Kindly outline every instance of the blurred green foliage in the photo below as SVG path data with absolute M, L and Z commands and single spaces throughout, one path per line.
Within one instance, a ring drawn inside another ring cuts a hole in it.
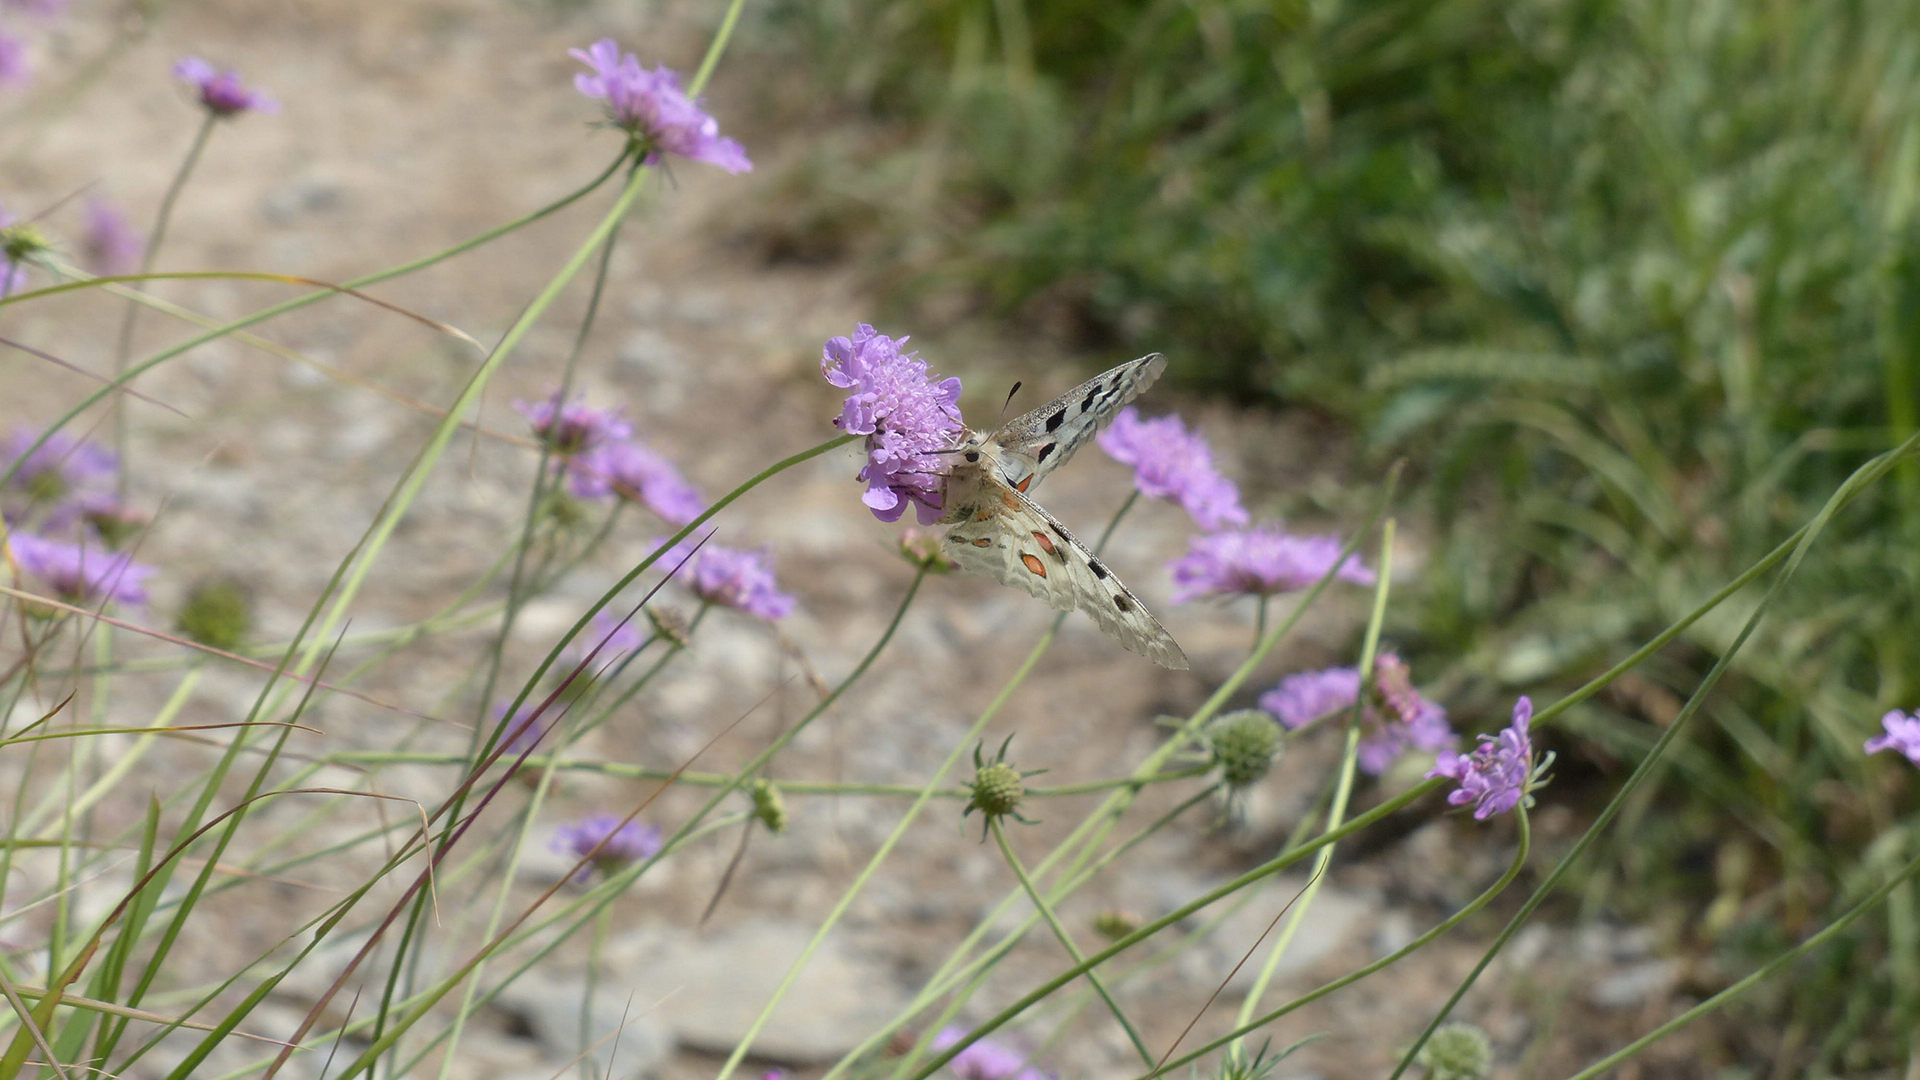
M 1431 560 L 1395 631 L 1404 648 L 1457 687 L 1456 715 L 1498 718 L 1516 691 L 1549 701 L 1676 618 L 1815 515 L 1850 469 L 1914 431 L 1920 377 L 1920 4 L 1890 0 L 1280 0 L 844 0 L 785 8 L 779 19 L 837 100 L 859 106 L 889 134 L 801 165 L 813 243 L 835 226 L 877 230 L 896 300 L 926 306 L 951 293 L 1095 347 L 1165 350 L 1188 385 L 1315 407 L 1350 422 L 1363 457 L 1410 456 L 1436 533 Z M 1920 473 L 1911 464 L 1838 516 L 1793 588 L 1705 709 L 1669 781 L 1628 812 L 1618 847 L 1592 869 L 1588 896 L 1638 919 L 1686 910 L 1673 940 L 1737 972 L 1761 956 L 1746 946 L 1810 929 L 1897 863 L 1897 824 L 1920 831 L 1912 770 L 1859 751 L 1885 708 L 1920 706 L 1920 631 L 1913 614 L 1920 545 Z M 1906 1026 L 1920 1024 L 1920 915 L 1907 892 L 1877 926 L 1777 998 L 1795 1046 L 1815 1072 L 1904 1061 Z M 1604 782 L 1652 741 L 1740 625 L 1738 602 L 1568 719 L 1580 743 L 1562 759 L 1569 793 Z

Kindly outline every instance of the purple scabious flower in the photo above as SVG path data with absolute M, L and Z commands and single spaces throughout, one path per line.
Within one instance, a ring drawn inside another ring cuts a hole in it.
M 153 567 L 133 562 L 131 553 L 117 553 L 15 531 L 8 534 L 7 541 L 21 568 L 29 575 L 47 584 L 59 599 L 77 604 L 106 599 L 129 605 L 142 605 L 148 600 L 143 581 L 156 572 Z
M 668 459 L 637 443 L 622 440 L 604 442 L 575 458 L 569 465 L 569 488 L 575 496 L 588 499 L 603 498 L 610 494 L 645 506 L 660 518 L 676 525 L 686 525 L 706 509 L 705 500 Z
M 655 855 L 662 848 L 662 833 L 656 826 L 637 821 L 626 821 L 612 814 L 596 813 L 576 823 L 561 826 L 555 833 L 553 849 L 578 858 L 590 858 L 590 865 L 582 867 L 575 879 L 584 881 L 594 867 L 610 872 Z
M 1136 408 L 1129 406 L 1116 415 L 1108 428 L 1096 435 L 1096 441 L 1112 458 L 1135 469 L 1135 486 L 1144 495 L 1178 502 L 1202 529 L 1211 532 L 1229 524 L 1246 525 L 1249 519 L 1235 485 L 1215 471 L 1209 445 L 1198 432 L 1189 432 L 1177 416 L 1169 415 L 1149 420 L 1141 418 Z
M 260 91 L 247 89 L 241 82 L 237 71 L 220 72 L 204 59 L 196 56 L 186 56 L 177 61 L 172 70 L 175 77 L 196 87 L 199 102 L 216 117 L 227 118 L 249 110 L 269 114 L 278 112 L 280 106 L 276 100 Z
M 1278 524 L 1195 536 L 1187 554 L 1169 564 L 1176 586 L 1174 602 L 1185 602 L 1205 595 L 1243 595 L 1268 596 L 1309 587 L 1336 565 L 1342 545 L 1335 536 L 1297 536 L 1286 533 Z M 1337 578 L 1359 584 L 1373 584 L 1375 575 L 1351 554 L 1338 566 Z
M 1318 671 L 1300 672 L 1287 676 L 1276 687 L 1259 698 L 1257 706 L 1275 716 L 1289 730 L 1297 729 L 1342 709 L 1351 708 L 1358 695 L 1361 679 L 1356 667 L 1337 667 Z
M 867 435 L 868 459 L 858 478 L 869 483 L 862 500 L 882 522 L 897 521 L 911 502 L 921 525 L 935 524 L 943 508 L 944 476 L 949 464 L 936 452 L 949 448 L 962 428 L 958 403 L 961 387 L 958 377 L 936 380 L 916 353 L 902 353 L 900 348 L 909 338 L 890 339 L 863 322 L 851 337 L 833 337 L 823 346 L 822 375 L 832 386 L 852 390 L 834 424 L 846 433 Z
M 91 442 L 56 431 L 40 446 L 28 452 L 40 435 L 30 428 L 19 426 L 12 431 L 0 460 L 7 463 L 1 470 L 18 467 L 8 485 L 23 492 L 37 503 L 57 503 L 97 492 L 115 476 L 118 460 L 113 453 Z
M 110 276 L 129 273 L 137 268 L 145 243 L 140 233 L 131 227 L 124 213 L 110 200 L 96 196 L 88 199 L 85 205 L 85 226 L 82 241 L 82 249 L 87 264 L 97 275 Z
M 738 141 L 720 135 L 718 122 L 682 91 L 677 73 L 663 66 L 649 72 L 632 53 L 624 53 L 613 39 L 605 38 L 586 49 L 571 49 L 568 54 L 593 70 L 575 75 L 574 85 L 582 95 L 604 102 L 611 123 L 648 143 L 652 149 L 646 161 L 655 164 L 661 151 L 717 166 L 733 174 L 749 172 L 753 166 Z
M 732 607 L 754 616 L 771 621 L 780 619 L 791 613 L 795 605 L 793 596 L 778 591 L 768 552 L 731 549 L 709 544 L 700 550 L 693 567 L 690 584 L 692 591 L 706 602 Z
M 0 32 L 0 87 L 22 87 L 31 81 L 31 66 L 28 56 L 28 47 L 24 40 L 12 34 Z
M 1448 798 L 1449 803 L 1456 806 L 1475 805 L 1474 817 L 1479 820 L 1510 811 L 1520 804 L 1534 778 L 1531 743 L 1528 727 L 1534 709 L 1529 698 L 1521 695 L 1514 706 L 1510 726 L 1497 735 L 1479 735 L 1480 745 L 1465 756 L 1448 750 L 1441 754 L 1435 767 L 1425 776 L 1451 778 L 1460 785 Z
M 1915 766 L 1920 766 L 1920 711 L 1909 717 L 1896 709 L 1886 713 L 1881 720 L 1886 734 L 1868 740 L 1864 745 L 1864 753 L 1871 754 L 1887 750 L 1893 750 L 1907 757 Z
M 534 402 L 515 400 L 511 404 L 528 422 L 533 431 L 558 454 L 570 458 L 606 444 L 625 440 L 631 437 L 632 429 L 616 409 L 598 410 L 577 402 L 562 403 L 557 392 L 552 397 Z
M 1049 1075 L 1030 1065 L 1025 1056 L 1007 1047 L 983 1038 L 963 1049 L 950 1060 L 947 1067 L 963 1080 L 1050 1080 Z M 930 1044 L 935 1051 L 944 1050 L 959 1042 L 968 1032 L 957 1025 L 941 1029 Z

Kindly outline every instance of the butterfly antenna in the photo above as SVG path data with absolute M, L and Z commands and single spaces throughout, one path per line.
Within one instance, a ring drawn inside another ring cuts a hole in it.
M 1024 384 L 1020 381 L 1016 381 L 1010 390 L 1000 412 L 1000 414 L 995 423 L 996 429 L 1004 419 L 1004 414 L 1015 396 Z

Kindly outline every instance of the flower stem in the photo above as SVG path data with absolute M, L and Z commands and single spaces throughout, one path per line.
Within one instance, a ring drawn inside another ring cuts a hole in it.
M 1350 712 L 1336 789 L 1327 816 L 1326 831 L 1339 828 L 1345 814 L 1353 783 L 1361 724 L 1361 714 L 1373 668 L 1389 592 L 1395 521 L 1389 517 L 1383 527 L 1374 603 L 1366 630 L 1360 663 L 1364 684 Z M 1257 1009 L 1278 967 L 1279 962 L 1298 930 L 1325 877 L 1334 849 L 1330 843 L 1319 851 L 1307 886 L 1287 918 L 1287 923 L 1274 943 L 1252 988 L 1243 1000 L 1235 1022 L 1237 1027 L 1246 1025 Z
M 1000 818 L 994 817 L 988 820 L 989 829 L 1008 865 L 1013 871 L 1026 894 L 1047 922 L 1059 942 L 1076 964 L 1084 963 L 1085 957 L 1042 893 L 1035 885 L 1009 844 Z M 1112 996 L 1096 971 L 1088 966 L 1086 978 L 1108 1007 L 1148 1067 L 1152 1068 L 1154 1060 L 1137 1031 Z

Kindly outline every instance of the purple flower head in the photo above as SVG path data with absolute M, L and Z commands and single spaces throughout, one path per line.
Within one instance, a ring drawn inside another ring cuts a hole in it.
M 569 468 L 569 487 L 574 495 L 587 499 L 603 498 L 609 494 L 644 505 L 660 518 L 676 525 L 686 525 L 706 509 L 705 500 L 668 459 L 637 443 L 622 440 L 604 442 L 574 459 Z
M 29 427 L 15 427 L 0 460 L 7 463 L 0 471 L 19 465 L 8 486 L 23 492 L 33 501 L 52 504 L 98 492 L 113 479 L 117 466 L 116 455 L 89 441 L 55 431 L 40 447 L 28 452 L 40 435 Z
M 950 464 L 935 452 L 949 448 L 962 428 L 959 409 L 960 379 L 951 377 L 936 381 L 917 354 L 899 351 L 908 338 L 894 339 L 877 333 L 869 324 L 859 324 L 852 337 L 832 337 L 823 348 L 822 375 L 833 386 L 852 390 L 834 424 L 846 433 L 867 435 L 868 460 L 858 477 L 869 484 L 862 500 L 882 522 L 898 521 L 909 503 L 914 503 L 919 524 L 929 525 L 938 520 L 943 506 L 944 474 Z
M 1896 709 L 1886 713 L 1881 720 L 1886 734 L 1868 740 L 1864 745 L 1864 752 L 1869 754 L 1892 750 L 1904 755 L 1916 766 L 1920 766 L 1920 711 L 1909 717 Z
M 534 402 L 515 400 L 511 404 L 528 422 L 535 433 L 562 456 L 571 457 L 608 443 L 626 440 L 631 437 L 632 428 L 619 414 L 619 410 L 597 410 L 576 402 L 561 404 L 557 391 L 552 397 Z
M 104 598 L 130 605 L 144 604 L 148 598 L 143 582 L 156 571 L 153 567 L 133 562 L 130 553 L 118 553 L 14 531 L 6 539 L 22 570 L 46 584 L 58 598 L 78 605 Z
M 553 844 L 554 849 L 577 858 L 589 858 L 591 863 L 576 874 L 576 880 L 584 880 L 594 866 L 609 872 L 656 855 L 662 845 L 662 833 L 657 827 L 637 821 L 625 821 L 612 814 L 596 813 L 574 824 L 561 826 L 556 832 Z
M 88 265 L 97 275 L 108 276 L 130 273 L 138 266 L 144 247 L 144 238 L 130 226 L 124 213 L 110 200 L 96 196 L 88 199 L 85 205 L 85 227 L 81 247 Z
M 185 56 L 173 66 L 173 75 L 197 88 L 199 102 L 216 117 L 230 117 L 249 110 L 270 114 L 278 112 L 280 103 L 258 90 L 250 90 L 242 84 L 237 71 L 218 72 L 210 63 L 196 56 Z
M 594 660 L 595 668 L 604 668 L 617 662 L 627 654 L 637 650 L 646 640 L 631 620 L 625 621 L 604 608 L 592 616 L 586 629 L 572 641 L 562 653 L 562 662 L 576 666 L 598 647 L 598 652 Z
M 1176 584 L 1174 602 L 1184 602 L 1206 595 L 1244 595 L 1267 596 L 1308 587 L 1334 567 L 1342 546 L 1335 536 L 1293 536 L 1276 524 L 1195 536 L 1187 554 L 1169 564 Z M 1375 576 L 1352 554 L 1338 564 L 1337 578 L 1359 584 L 1372 584 Z
M 1025 1055 L 987 1039 L 980 1039 L 956 1054 L 946 1067 L 963 1080 L 1050 1080 L 1049 1075 L 1030 1065 Z M 941 1030 L 932 1041 L 932 1050 L 941 1051 L 959 1042 L 967 1033 L 965 1028 L 950 1026 Z
M 1479 820 L 1510 811 L 1521 803 L 1535 777 L 1528 726 L 1533 712 L 1530 699 L 1522 695 L 1515 704 L 1510 726 L 1497 735 L 1479 735 L 1480 745 L 1467 755 L 1445 750 L 1427 777 L 1448 777 L 1460 785 L 1449 797 L 1449 803 L 1456 806 L 1475 805 L 1474 817 Z
M 1357 697 L 1361 681 L 1358 669 L 1353 667 L 1339 667 L 1324 670 L 1295 673 L 1284 678 L 1275 688 L 1258 698 L 1259 707 L 1275 716 L 1289 730 L 1300 728 L 1315 720 L 1352 706 Z
M 1424 698 L 1412 687 L 1405 663 L 1394 653 L 1383 653 L 1376 658 L 1373 693 L 1360 710 L 1362 736 L 1357 747 L 1358 768 L 1369 775 L 1381 775 L 1408 750 L 1450 750 L 1455 740 L 1444 707 Z M 1351 666 L 1292 674 L 1259 699 L 1259 706 L 1275 716 L 1291 731 L 1353 706 L 1360 687 L 1359 670 Z
M 777 590 L 768 552 L 739 550 L 709 544 L 700 549 L 693 566 L 690 587 L 695 594 L 711 603 L 732 607 L 754 616 L 771 621 L 780 619 L 791 613 L 795 605 L 794 597 Z
M 1177 501 L 1203 530 L 1214 531 L 1228 524 L 1245 525 L 1249 520 L 1235 485 L 1215 471 L 1207 441 L 1197 432 L 1189 432 L 1174 414 L 1145 421 L 1131 405 L 1116 415 L 1108 428 L 1095 437 L 1097 442 L 1112 458 L 1135 469 L 1135 485 L 1143 495 Z
M 31 81 L 31 66 L 28 55 L 28 47 L 24 40 L 11 34 L 0 32 L 0 87 L 22 87 Z
M 720 135 L 718 122 L 682 91 L 677 73 L 663 66 L 649 72 L 632 53 L 623 53 L 614 39 L 605 38 L 586 49 L 569 49 L 569 55 L 589 67 L 592 72 L 575 74 L 574 85 L 583 96 L 602 101 L 613 124 L 648 142 L 653 149 L 646 160 L 654 164 L 662 151 L 720 167 L 733 175 L 751 171 L 752 165 L 739 142 Z

